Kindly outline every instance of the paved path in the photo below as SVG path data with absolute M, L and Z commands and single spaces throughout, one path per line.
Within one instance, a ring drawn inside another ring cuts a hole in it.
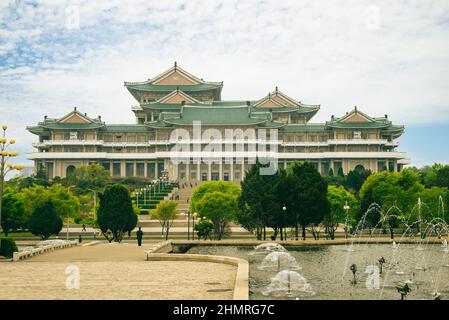
M 108 244 L 104 243 L 96 246 L 80 247 L 60 250 L 32 258 L 22 262 L 0 262 L 0 299 L 232 299 L 236 270 L 234 266 L 215 263 L 201 262 L 165 261 L 144 261 L 144 250 L 151 248 L 151 244 L 147 244 L 140 247 L 134 244 Z M 70 274 L 66 274 L 67 267 L 74 269 L 79 268 L 80 276 L 80 289 L 66 289 L 66 282 Z

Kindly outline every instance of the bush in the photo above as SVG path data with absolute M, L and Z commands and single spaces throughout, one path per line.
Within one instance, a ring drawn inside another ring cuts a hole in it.
M 15 242 L 12 238 L 0 238 L 0 256 L 3 256 L 8 258 L 12 258 L 14 252 L 18 252 L 18 249 Z
M 140 215 L 149 215 L 149 211 L 147 210 L 140 210 Z
M 78 216 L 74 218 L 75 225 L 76 224 L 80 224 L 82 220 L 82 217 L 80 216 Z

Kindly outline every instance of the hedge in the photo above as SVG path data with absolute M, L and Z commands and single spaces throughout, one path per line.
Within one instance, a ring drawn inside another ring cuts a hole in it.
M 18 252 L 18 249 L 14 240 L 15 239 L 9 238 L 0 238 L 0 243 L 1 241 L 0 248 L 0 256 L 3 256 L 8 258 L 12 258 L 14 252 Z

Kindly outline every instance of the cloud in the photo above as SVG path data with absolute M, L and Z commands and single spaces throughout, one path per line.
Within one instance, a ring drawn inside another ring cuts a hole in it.
M 35 137 L 24 130 L 25 126 L 35 124 L 45 116 L 58 117 L 67 113 L 75 106 L 93 116 L 100 115 L 109 123 L 134 122 L 130 106 L 136 103 L 123 86 L 123 81 L 139 81 L 155 76 L 170 67 L 176 59 L 181 67 L 206 80 L 224 81 L 223 99 L 258 99 L 277 86 L 289 95 L 305 103 L 322 104 L 321 110 L 312 122 L 327 121 L 332 114 L 341 115 L 356 105 L 368 114 L 379 116 L 387 113 L 394 122 L 407 125 L 446 123 L 449 119 L 449 3 L 445 1 L 307 1 L 143 1 L 87 1 L 16 0 L 0 2 L 0 108 L 2 119 L 10 124 L 12 134 L 20 138 L 19 148 L 29 152 Z

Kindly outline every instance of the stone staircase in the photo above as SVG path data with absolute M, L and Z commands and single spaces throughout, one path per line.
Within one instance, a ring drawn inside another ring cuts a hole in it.
M 170 229 L 169 236 L 170 239 L 187 239 L 188 219 L 187 211 L 189 211 L 190 203 L 190 199 L 196 186 L 194 184 L 191 188 L 190 185 L 185 188 L 184 189 L 180 183 L 180 188 L 175 188 L 170 195 L 178 204 L 177 210 L 179 212 L 174 221 Z M 161 226 L 158 220 L 151 219 L 151 217 L 145 215 L 143 216 L 139 216 L 138 226 L 142 227 L 145 238 L 162 239 L 161 230 Z M 231 228 L 231 238 L 252 238 L 255 236 L 240 226 L 232 223 L 230 226 Z M 190 215 L 190 237 L 192 237 L 192 217 Z

